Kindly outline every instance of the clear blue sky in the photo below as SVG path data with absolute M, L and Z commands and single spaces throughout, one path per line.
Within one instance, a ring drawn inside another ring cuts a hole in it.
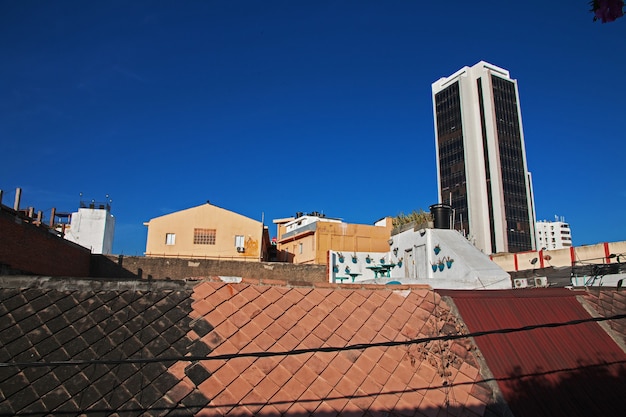
M 298 211 L 319 211 L 347 222 L 370 224 L 384 216 L 424 209 L 437 201 L 436 167 L 431 92 L 431 83 L 481 59 L 505 68 L 518 80 L 529 169 L 533 173 L 537 220 L 563 216 L 571 224 L 574 245 L 626 240 L 626 17 L 608 24 L 593 23 L 587 0 L 505 2 L 501 1 L 129 1 L 0 1 L 0 189 L 5 190 L 4 204 L 12 206 L 16 186 L 23 189 L 22 207 L 32 206 L 49 216 L 52 206 L 62 211 L 76 211 L 80 198 L 102 200 L 109 193 L 117 222 L 113 252 L 140 256 L 145 250 L 146 229 L 143 221 L 209 201 L 217 205 L 267 223 L 274 236 L 273 219 L 291 216 Z

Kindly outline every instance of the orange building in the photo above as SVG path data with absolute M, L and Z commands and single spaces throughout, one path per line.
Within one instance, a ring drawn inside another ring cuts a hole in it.
M 347 253 L 358 252 L 388 252 L 392 227 L 392 217 L 387 217 L 377 221 L 374 225 L 354 224 L 345 223 L 338 219 L 328 218 L 317 212 L 307 214 L 297 213 L 296 217 L 277 219 L 273 221 L 277 226 L 277 246 L 278 260 L 301 264 L 328 264 L 328 250 Z
M 155 218 L 143 224 L 148 227 L 146 251 L 146 257 L 171 257 L 204 258 L 236 260 L 266 260 L 269 243 L 269 233 L 263 223 L 225 209 L 212 205 L 208 203 Z

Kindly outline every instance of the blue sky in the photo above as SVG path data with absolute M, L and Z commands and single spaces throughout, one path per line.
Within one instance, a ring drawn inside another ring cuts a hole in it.
M 4 190 L 4 204 L 12 206 L 16 187 L 23 188 L 22 207 L 33 206 L 49 217 L 52 206 L 61 211 L 75 211 L 81 198 L 103 200 L 109 194 L 117 224 L 113 252 L 141 256 L 145 250 L 146 220 L 207 202 L 267 223 L 274 236 L 272 220 L 303 212 L 319 211 L 347 222 L 370 224 L 384 216 L 424 209 L 437 202 L 436 167 L 431 92 L 431 83 L 481 59 L 505 68 L 518 80 L 529 170 L 533 173 L 537 220 L 563 216 L 571 224 L 574 245 L 626 240 L 626 128 L 626 17 L 607 24 L 593 22 L 587 1 L 468 2 L 376 1 L 76 1 L 30 2 L 1 0 L 0 5 L 0 189 Z

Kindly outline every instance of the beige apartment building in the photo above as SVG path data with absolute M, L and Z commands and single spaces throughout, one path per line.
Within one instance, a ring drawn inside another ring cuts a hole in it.
M 372 225 L 343 223 L 340 219 L 328 218 L 316 212 L 306 215 L 299 213 L 294 217 L 273 220 L 277 227 L 277 252 L 278 260 L 300 264 L 328 264 L 328 254 L 330 250 L 345 253 L 345 257 L 357 252 L 389 252 L 389 241 L 393 227 L 391 217 L 383 218 Z
M 228 210 L 218 207 L 207 202 L 201 205 L 158 217 L 152 219 L 144 224 L 148 229 L 145 257 L 174 257 L 258 261 L 267 259 L 267 252 L 269 245 L 269 236 L 267 228 L 260 222 Z

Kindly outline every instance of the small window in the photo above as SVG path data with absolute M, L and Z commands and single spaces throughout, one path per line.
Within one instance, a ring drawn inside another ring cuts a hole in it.
M 166 233 L 166 245 L 175 245 L 175 241 L 176 235 L 173 233 Z
M 244 236 L 242 235 L 236 235 L 235 238 L 235 247 L 244 247 Z
M 216 241 L 216 229 L 205 229 L 196 228 L 194 231 L 194 237 L 193 244 L 211 245 L 215 245 Z
M 299 243 L 299 254 L 302 254 L 303 252 L 303 243 Z

